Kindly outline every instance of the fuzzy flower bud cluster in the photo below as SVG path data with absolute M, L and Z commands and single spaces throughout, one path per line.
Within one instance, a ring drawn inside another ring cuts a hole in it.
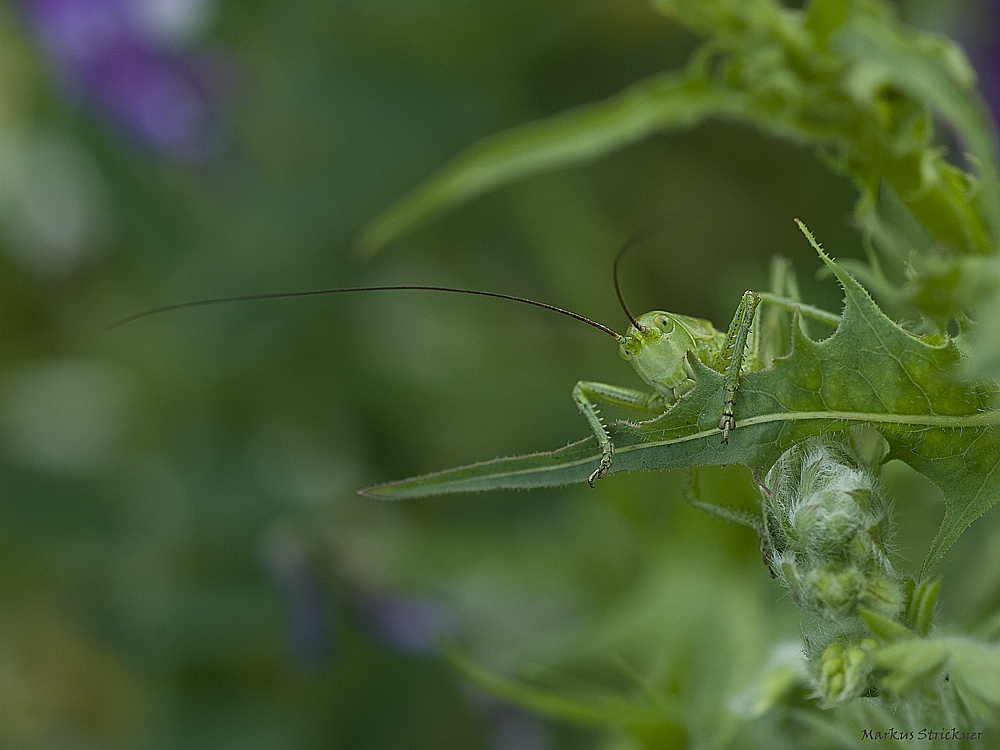
M 828 437 L 816 437 L 794 446 L 784 453 L 767 474 L 762 492 L 764 513 L 762 535 L 765 556 L 773 575 L 787 587 L 793 599 L 808 611 L 825 620 L 837 620 L 856 615 L 859 604 L 891 617 L 899 611 L 903 598 L 902 588 L 887 553 L 891 509 L 874 474 L 844 443 Z
M 823 705 L 828 707 L 848 702 L 866 689 L 872 668 L 871 655 L 877 648 L 877 641 L 872 638 L 864 638 L 853 642 L 838 640 L 828 646 L 821 654 L 818 665 L 818 677 L 814 695 L 822 700 Z

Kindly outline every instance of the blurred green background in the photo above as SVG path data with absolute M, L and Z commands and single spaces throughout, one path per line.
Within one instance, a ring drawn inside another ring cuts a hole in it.
M 121 4 L 84 0 L 0 5 L 0 686 L 0 746 L 7 748 L 498 748 L 603 747 L 604 734 L 535 719 L 464 684 L 434 650 L 434 635 L 449 632 L 478 660 L 502 673 L 608 685 L 636 693 L 644 680 L 675 680 L 695 696 L 692 709 L 709 725 L 727 696 L 745 688 L 774 645 L 799 635 L 799 615 L 768 577 L 753 534 L 707 518 L 682 503 L 678 476 L 613 476 L 597 486 L 384 504 L 356 495 L 362 486 L 503 455 L 552 449 L 588 434 L 569 394 L 578 378 L 639 386 L 614 344 L 587 327 L 541 310 L 496 300 L 412 292 L 282 300 L 177 311 L 103 332 L 114 319 L 150 307 L 206 297 L 353 285 L 441 284 L 517 294 L 556 304 L 624 330 L 611 284 L 611 257 L 629 236 L 656 220 L 667 227 L 637 248 L 623 268 L 623 289 L 633 310 L 667 309 L 727 324 L 744 288 L 766 288 L 768 260 L 776 252 L 792 258 L 806 299 L 835 311 L 841 298 L 791 221 L 801 217 L 835 257 L 862 257 L 860 238 L 848 223 L 854 191 L 804 150 L 722 123 L 636 145 L 596 164 L 539 177 L 486 196 L 399 241 L 369 262 L 359 262 L 351 241 L 366 223 L 462 148 L 493 132 L 612 94 L 643 75 L 683 65 L 695 41 L 638 0 L 293 2 L 177 1 L 164 66 L 197 64 L 200 102 L 209 120 L 195 153 L 154 142 L 127 117 L 129 101 L 102 99 L 91 68 L 72 79 L 79 56 L 58 58 L 43 22 L 56 7 L 85 14 Z M 901 470 L 892 478 L 908 511 L 899 541 L 905 570 L 918 565 L 942 510 L 927 485 Z M 1000 562 L 990 559 L 972 589 L 953 589 L 948 616 L 975 617 L 992 598 Z M 706 471 L 706 496 L 751 508 L 756 492 L 746 470 Z M 959 569 L 973 547 L 995 538 L 986 520 L 965 535 L 944 570 Z

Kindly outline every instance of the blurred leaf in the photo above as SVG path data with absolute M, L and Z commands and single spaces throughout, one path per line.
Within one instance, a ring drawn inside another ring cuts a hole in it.
M 595 158 L 652 133 L 689 127 L 710 115 L 745 122 L 777 137 L 791 138 L 823 149 L 830 165 L 851 175 L 861 191 L 857 215 L 865 224 L 880 182 L 887 179 L 940 241 L 960 252 L 989 252 L 992 247 L 985 226 L 993 237 L 1000 236 L 1000 182 L 997 177 L 996 137 L 986 109 L 974 87 L 975 77 L 961 49 L 947 40 L 903 27 L 886 4 L 873 0 L 856 0 L 850 3 L 816 3 L 807 16 L 768 0 L 755 2 L 663 0 L 656 5 L 698 33 L 711 36 L 684 72 L 652 77 L 599 104 L 583 107 L 491 137 L 469 150 L 380 216 L 361 234 L 359 245 L 369 255 L 418 222 L 491 189 L 538 172 Z M 945 159 L 933 139 L 929 108 L 936 108 L 962 135 L 982 173 L 980 185 Z
M 949 658 L 948 645 L 939 640 L 911 638 L 893 642 L 877 651 L 874 656 L 877 665 L 889 672 L 879 682 L 896 695 L 903 695 L 928 682 L 937 676 Z
M 912 639 L 914 635 L 908 628 L 889 617 L 876 611 L 860 605 L 858 611 L 861 618 L 874 635 L 881 639 L 890 643 Z
M 634 699 L 627 698 L 608 692 L 593 691 L 589 694 L 573 696 L 500 676 L 478 664 L 455 646 L 449 645 L 444 648 L 447 657 L 464 676 L 491 694 L 541 714 L 568 721 L 628 729 L 635 731 L 645 726 L 676 725 L 679 721 L 679 713 L 676 707 L 660 704 L 643 706 Z
M 690 127 L 721 107 L 713 91 L 700 80 L 690 80 L 686 75 L 669 73 L 639 82 L 618 95 L 599 104 L 581 107 L 486 139 L 469 149 L 412 192 L 384 212 L 364 230 L 358 239 L 358 248 L 364 255 L 372 255 L 416 224 L 495 188 L 540 172 L 594 159 L 660 130 Z
M 951 656 L 949 677 L 955 684 L 957 692 L 965 704 L 982 720 L 992 720 L 995 709 L 1000 705 L 1000 648 L 995 644 L 986 644 L 967 639 L 954 638 L 947 641 L 951 647 Z
M 949 681 L 966 709 L 979 721 L 992 721 L 996 707 L 1000 705 L 1000 648 L 993 644 L 960 637 L 937 638 L 913 638 L 901 640 L 882 647 L 874 655 L 876 665 L 887 672 L 880 680 L 881 685 L 896 695 L 901 696 L 919 689 L 927 690 L 932 695 L 941 691 Z
M 938 577 L 921 580 L 918 584 L 911 579 L 906 585 L 906 596 L 904 610 L 901 619 L 904 624 L 918 635 L 925 636 L 930 632 L 933 618 L 935 604 L 940 590 L 942 580 Z

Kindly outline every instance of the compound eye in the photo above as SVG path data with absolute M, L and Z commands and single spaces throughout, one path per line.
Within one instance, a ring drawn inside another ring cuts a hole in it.
M 670 333 L 674 327 L 674 321 L 666 315 L 656 315 L 654 319 L 655 325 L 661 329 L 665 333 Z

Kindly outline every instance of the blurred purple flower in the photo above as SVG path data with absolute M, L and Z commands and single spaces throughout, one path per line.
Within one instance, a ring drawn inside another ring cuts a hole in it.
M 305 668 L 316 669 L 326 666 L 333 656 L 335 626 L 330 597 L 319 575 L 319 567 L 304 542 L 292 532 L 281 528 L 275 528 L 264 538 L 261 548 L 261 563 L 281 597 L 286 623 L 286 633 L 290 654 L 294 662 Z
M 540 718 L 519 707 L 496 700 L 488 708 L 490 746 L 491 750 L 547 750 L 555 746 L 553 728 Z
M 978 61 L 981 81 L 980 87 L 996 122 L 1000 124 L 1000 32 L 993 35 L 992 44 L 985 49 Z M 995 15 L 1000 16 L 1000 12 Z
M 159 153 L 190 160 L 206 159 L 216 151 L 220 140 L 217 107 L 219 62 L 186 53 L 183 49 L 184 24 L 190 29 L 207 15 L 209 0 L 21 0 L 24 13 L 57 73 L 74 96 L 98 110 L 128 134 Z
M 359 608 L 364 619 L 374 633 L 384 642 L 402 652 L 413 655 L 425 655 L 436 653 L 438 647 L 437 640 L 442 636 L 454 633 L 453 618 L 441 604 L 425 598 L 398 596 L 370 595 L 363 597 Z
M 953 25 L 940 29 L 959 42 L 965 49 L 979 77 L 979 88 L 989 107 L 995 121 L 1000 124 L 1000 3 L 996 0 L 980 0 L 968 6 L 965 12 L 956 14 Z

